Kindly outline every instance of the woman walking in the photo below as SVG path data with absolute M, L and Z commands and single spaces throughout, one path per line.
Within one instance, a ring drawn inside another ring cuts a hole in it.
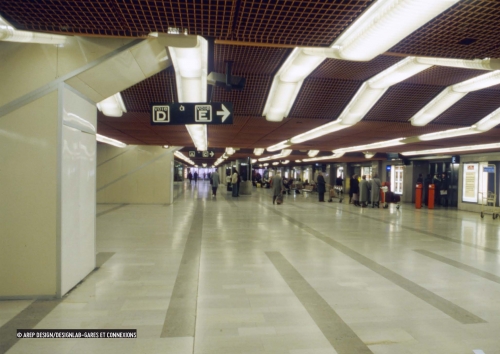
M 324 202 L 324 194 L 326 190 L 326 183 L 321 171 L 318 172 L 317 181 L 317 188 L 319 200 L 319 202 Z

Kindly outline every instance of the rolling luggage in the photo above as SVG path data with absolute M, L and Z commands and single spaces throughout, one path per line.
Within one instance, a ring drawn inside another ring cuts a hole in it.
M 276 202 L 278 205 L 283 204 L 283 194 L 279 194 L 276 199 Z

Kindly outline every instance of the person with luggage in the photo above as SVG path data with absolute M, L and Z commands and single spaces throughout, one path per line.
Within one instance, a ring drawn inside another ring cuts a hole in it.
M 319 200 L 319 202 L 324 202 L 324 195 L 326 191 L 326 184 L 325 180 L 321 171 L 318 172 L 317 181 L 317 188 Z
M 216 172 L 218 171 L 215 171 L 211 174 L 210 179 L 212 187 L 212 196 L 215 197 L 216 197 L 217 189 L 220 182 L 220 178 L 218 173 Z
M 273 203 L 274 205 L 276 201 L 278 198 L 278 204 L 281 204 L 280 200 L 282 200 L 282 192 L 283 188 L 282 183 L 282 177 L 281 179 L 280 171 L 276 171 L 278 172 L 271 178 L 270 184 L 272 189 L 273 195 Z
M 376 208 L 375 207 L 379 208 L 380 196 L 380 189 L 382 185 L 381 181 L 378 177 L 378 173 L 374 173 L 371 182 L 371 196 L 372 208 Z
M 362 178 L 361 182 L 359 184 L 359 202 L 361 205 L 361 207 L 366 207 L 367 205 L 368 197 L 370 190 L 370 186 L 367 180 L 366 179 L 366 175 L 363 175 Z
M 359 186 L 358 175 L 354 174 L 352 177 L 351 182 L 350 189 L 350 193 L 352 200 L 352 204 L 353 202 L 354 206 L 360 206 L 359 201 Z

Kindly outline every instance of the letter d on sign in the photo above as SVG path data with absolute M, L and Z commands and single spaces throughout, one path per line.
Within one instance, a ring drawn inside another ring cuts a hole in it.
M 169 106 L 153 106 L 153 114 L 152 118 L 154 123 L 169 123 L 170 121 L 170 115 Z
M 165 121 L 167 117 L 166 113 L 162 111 L 157 111 L 156 114 L 156 121 Z

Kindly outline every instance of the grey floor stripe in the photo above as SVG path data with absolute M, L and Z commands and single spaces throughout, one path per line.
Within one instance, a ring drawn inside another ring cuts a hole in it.
M 486 323 L 486 321 L 470 312 L 428 290 L 383 266 L 364 256 L 359 253 L 354 251 L 349 248 L 316 230 L 280 212 L 266 206 L 267 208 L 301 229 L 307 232 L 333 247 L 344 254 L 353 259 L 400 287 L 463 324 Z
M 444 236 L 416 228 L 399 224 L 395 222 L 383 220 L 384 219 L 369 216 L 365 214 L 360 214 L 359 212 L 355 212 L 349 211 L 344 208 L 339 208 L 334 206 L 326 205 L 326 207 L 342 211 L 343 212 L 363 217 L 380 222 L 393 225 L 399 227 L 403 229 L 412 231 L 420 233 L 429 236 L 441 239 L 447 241 L 471 247 L 487 252 L 496 254 L 500 254 L 500 250 L 490 248 L 481 246 L 471 243 L 463 241 L 458 240 L 451 237 Z
M 280 252 L 265 252 L 270 260 L 313 319 L 319 328 L 334 348 L 338 354 L 355 354 L 373 353 L 355 333 L 330 306 L 302 276 L 286 259 Z
M 20 340 L 16 338 L 16 329 L 32 329 L 54 309 L 62 300 L 49 300 L 45 301 L 41 300 L 37 300 L 31 304 L 26 308 L 2 326 L 0 328 L 0 354 L 4 354 Z
M 124 203 L 112 208 L 106 210 L 98 213 L 97 212 L 96 217 L 100 217 L 101 216 L 117 210 L 126 206 L 130 204 L 126 203 Z
M 494 282 L 500 284 L 500 277 L 491 273 L 483 271 L 479 269 L 475 268 L 454 260 L 447 258 L 426 250 L 418 250 L 414 250 L 414 251 L 428 257 L 447 264 L 465 271 L 476 275 Z
M 96 256 L 96 267 L 99 268 L 112 257 L 115 253 L 116 252 L 98 252 Z
M 161 337 L 194 337 L 196 321 L 197 301 L 199 277 L 199 271 L 202 233 L 203 229 L 203 215 L 198 204 L 194 213 L 195 217 L 192 221 L 181 262 L 167 312 L 162 331 Z

